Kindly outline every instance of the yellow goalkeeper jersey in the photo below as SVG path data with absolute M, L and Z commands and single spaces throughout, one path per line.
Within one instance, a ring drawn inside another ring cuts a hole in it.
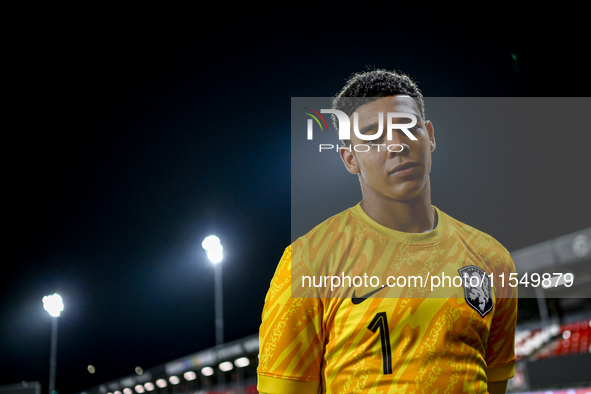
M 495 284 L 496 277 L 516 271 L 508 251 L 492 237 L 454 219 L 436 208 L 439 225 L 432 231 L 420 234 L 399 232 L 382 226 L 371 219 L 358 204 L 320 224 L 285 250 L 270 285 L 262 316 L 258 373 L 258 390 L 262 393 L 285 394 L 327 393 L 341 394 L 356 393 L 487 393 L 487 382 L 508 380 L 514 373 L 514 340 L 517 309 L 516 289 Z

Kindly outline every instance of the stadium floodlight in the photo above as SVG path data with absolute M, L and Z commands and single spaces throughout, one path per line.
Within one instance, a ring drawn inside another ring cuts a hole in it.
M 223 248 L 218 237 L 213 235 L 206 237 L 202 243 L 202 247 L 206 250 L 208 258 L 212 263 L 216 264 L 222 261 L 223 257 Z
M 134 387 L 134 388 L 137 393 L 141 394 L 145 392 L 145 387 L 140 384 L 139 384 Z
M 193 371 L 186 371 L 183 376 L 187 381 L 191 381 L 196 379 L 196 373 Z
M 223 333 L 224 329 L 223 316 L 223 301 L 222 278 L 221 264 L 219 264 L 223 258 L 223 248 L 218 237 L 214 235 L 210 235 L 203 240 L 202 245 L 203 249 L 206 251 L 208 259 L 214 264 L 214 274 L 215 278 L 214 282 L 215 294 L 215 321 L 216 343 L 218 346 L 223 344 Z
M 169 377 L 169 381 L 172 385 L 176 385 L 180 383 L 180 378 L 178 376 L 174 375 L 173 375 Z
M 156 381 L 156 385 L 160 388 L 163 388 L 168 386 L 167 381 L 164 379 L 161 378 Z
M 222 261 L 223 257 L 223 254 L 221 249 L 217 250 L 213 250 L 207 251 L 207 256 L 210 261 L 215 264 L 216 264 Z
M 571 332 L 569 330 L 565 330 L 562 335 L 563 339 L 565 339 L 565 340 L 570 338 L 571 336 Z
M 148 391 L 154 391 L 155 389 L 155 387 L 153 383 L 149 382 L 148 382 L 144 384 L 144 388 Z
M 229 371 L 233 369 L 233 365 L 231 362 L 227 361 L 219 364 L 219 369 L 224 372 L 225 372 Z
M 212 249 L 213 248 L 217 245 L 221 244 L 219 239 L 218 237 L 214 235 L 210 235 L 203 240 L 202 245 L 203 249 L 208 250 Z
M 42 300 L 44 309 L 53 317 L 59 317 L 60 313 L 64 308 L 63 301 L 60 295 L 56 293 L 50 296 L 45 296 Z
M 219 238 L 213 235 L 206 237 L 202 243 L 202 246 L 206 251 L 208 259 L 214 264 L 221 262 L 223 258 L 223 247 L 220 242 Z
M 210 376 L 214 374 L 214 372 L 213 368 L 208 366 L 201 369 L 201 373 L 205 376 Z
M 250 365 L 250 362 L 248 358 L 246 357 L 240 357 L 234 361 L 234 363 L 237 367 L 242 368 L 247 366 Z
M 51 350 L 50 361 L 49 394 L 53 394 L 55 390 L 56 363 L 57 347 L 58 322 L 57 317 L 59 317 L 64 308 L 63 300 L 59 294 L 56 293 L 49 296 L 44 296 L 42 300 L 44 309 L 53 317 L 52 322 Z

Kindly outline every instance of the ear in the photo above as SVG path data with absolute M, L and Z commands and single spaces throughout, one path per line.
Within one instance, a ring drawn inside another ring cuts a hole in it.
M 360 171 L 354 154 L 352 151 L 352 145 L 347 146 L 345 145 L 339 149 L 339 153 L 342 160 L 346 168 L 350 173 L 354 174 L 358 174 Z
M 428 134 L 431 146 L 431 151 L 434 151 L 436 147 L 436 143 L 434 135 L 434 128 L 432 122 L 427 120 L 425 123 L 425 124 Z

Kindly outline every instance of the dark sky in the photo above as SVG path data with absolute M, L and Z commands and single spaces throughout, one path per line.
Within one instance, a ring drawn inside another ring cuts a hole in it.
M 17 27 L 6 38 L 5 55 L 5 156 L 5 260 L 0 297 L 0 385 L 39 380 L 47 389 L 51 322 L 41 303 L 42 296 L 60 292 L 66 305 L 59 323 L 57 390 L 68 394 L 132 373 L 136 366 L 149 368 L 215 345 L 213 271 L 200 245 L 204 237 L 215 232 L 224 243 L 224 307 L 227 341 L 257 333 L 267 287 L 283 250 L 290 243 L 290 97 L 331 97 L 352 73 L 374 67 L 401 70 L 417 81 L 425 96 L 446 97 L 588 96 L 588 85 L 575 28 L 550 29 L 528 16 L 495 11 L 492 20 L 399 9 L 332 10 L 303 7 L 293 10 L 236 9 L 194 13 L 179 9 L 172 14 L 88 10 L 67 18 L 61 9 L 38 10 L 14 16 Z M 474 226 L 484 228 L 512 250 L 590 226 L 589 198 L 587 148 L 589 128 L 582 113 L 567 114 L 581 119 L 580 129 L 562 130 L 538 140 L 526 130 L 516 141 L 524 145 L 505 154 L 521 155 L 538 198 L 534 207 L 556 214 L 545 221 L 529 214 L 520 217 L 520 205 L 512 206 L 515 223 L 499 223 L 494 213 L 479 216 Z M 475 202 L 452 212 L 468 223 L 471 215 L 489 208 L 478 202 L 478 193 L 485 193 L 475 176 L 456 192 Z M 517 169 L 504 167 L 492 156 L 480 157 L 472 152 L 466 159 L 489 169 L 498 183 Z M 541 159 L 555 163 L 558 172 L 536 171 L 529 154 L 554 144 Z M 453 200 L 453 192 L 439 182 L 433 194 Z M 512 197 L 499 191 L 500 203 L 521 198 L 525 202 L 512 182 Z M 530 222 L 538 231 L 523 233 L 523 222 Z M 85 368 L 92 363 L 98 372 L 91 376 Z

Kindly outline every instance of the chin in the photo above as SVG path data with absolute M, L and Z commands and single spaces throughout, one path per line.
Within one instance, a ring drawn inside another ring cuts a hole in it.
M 393 193 L 391 193 L 389 197 L 395 200 L 400 201 L 409 201 L 417 198 L 421 196 L 425 189 L 424 187 L 419 187 L 417 184 L 417 187 L 409 187 L 402 190 L 397 190 Z

